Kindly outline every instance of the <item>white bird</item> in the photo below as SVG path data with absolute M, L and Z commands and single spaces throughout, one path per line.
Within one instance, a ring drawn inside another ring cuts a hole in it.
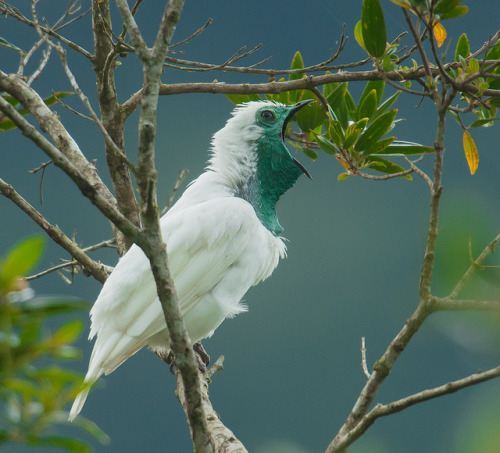
M 286 247 L 280 235 L 283 229 L 277 220 L 276 205 L 280 197 L 294 184 L 301 173 L 309 175 L 302 165 L 291 155 L 284 143 L 286 127 L 293 114 L 311 100 L 289 106 L 267 101 L 249 102 L 236 107 L 226 125 L 213 136 L 210 159 L 206 171 L 191 184 L 177 202 L 161 219 L 161 231 L 166 244 L 170 269 L 176 288 L 181 311 L 192 343 L 211 336 L 224 319 L 248 310 L 240 301 L 250 287 L 268 278 L 286 252 Z M 140 248 L 134 245 L 121 259 L 105 283 L 90 313 L 92 323 L 89 338 L 96 339 L 85 380 L 86 385 L 77 397 L 72 407 L 69 418 L 73 420 L 81 410 L 92 384 L 103 374 L 109 374 L 145 345 L 164 356 L 169 352 L 169 336 L 148 260 Z

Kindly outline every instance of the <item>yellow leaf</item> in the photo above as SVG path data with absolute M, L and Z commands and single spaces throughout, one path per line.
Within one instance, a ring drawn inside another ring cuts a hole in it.
M 473 139 L 470 133 L 465 130 L 463 136 L 463 145 L 465 153 L 466 158 L 470 169 L 471 175 L 474 175 L 478 167 L 479 158 L 477 148 Z
M 439 48 L 440 48 L 446 39 L 447 35 L 447 33 L 445 29 L 441 24 L 442 23 L 435 23 L 433 27 L 433 32 Z

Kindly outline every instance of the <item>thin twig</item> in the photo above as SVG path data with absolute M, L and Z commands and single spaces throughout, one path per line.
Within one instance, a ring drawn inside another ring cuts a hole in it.
M 26 277 L 28 281 L 42 277 L 50 273 L 63 269 L 67 267 L 82 266 L 81 262 L 77 260 L 71 260 L 61 264 L 45 270 L 39 273 Z M 116 248 L 116 239 L 109 239 L 111 240 L 104 241 L 82 249 L 83 252 L 87 253 L 105 247 Z M 113 267 L 98 263 L 106 272 L 108 275 L 113 271 Z
M 366 377 L 369 379 L 371 375 L 369 371 L 368 370 L 366 358 L 366 356 L 365 337 L 361 337 L 361 358 L 362 358 L 361 362 L 363 371 Z
M 176 195 L 179 189 L 184 178 L 188 175 L 189 171 L 190 170 L 184 169 L 179 172 L 179 173 L 175 184 L 171 194 L 170 195 L 168 199 L 167 203 L 165 207 L 161 212 L 162 217 L 168 210 L 172 205 Z
M 94 261 L 83 251 L 55 225 L 53 225 L 49 222 L 30 204 L 20 195 L 14 189 L 11 185 L 7 184 L 4 180 L 0 179 L 0 193 L 14 203 L 23 211 L 49 235 L 53 241 L 61 246 L 81 263 L 93 277 L 102 283 L 107 279 L 107 273 L 100 264 Z
M 192 34 L 192 35 L 185 39 L 174 44 L 173 44 L 169 47 L 169 51 L 174 48 L 188 43 L 193 39 L 204 31 L 208 26 L 212 24 L 213 20 L 212 18 L 209 18 L 206 23 Z

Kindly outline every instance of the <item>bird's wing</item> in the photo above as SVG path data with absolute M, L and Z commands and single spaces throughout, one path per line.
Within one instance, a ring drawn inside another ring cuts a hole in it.
M 279 241 L 263 228 L 250 205 L 242 199 L 231 197 L 210 200 L 178 211 L 173 215 L 166 215 L 162 220 L 162 233 L 166 242 L 170 268 L 176 287 L 181 310 L 184 315 L 194 309 L 200 300 L 207 296 L 214 297 L 228 310 L 224 317 L 242 310 L 237 304 L 248 288 L 269 275 L 277 264 L 279 254 L 283 251 L 271 241 Z M 105 284 L 91 312 L 92 320 L 91 337 L 98 335 L 89 367 L 89 378 L 94 380 L 104 372 L 108 373 L 145 345 L 150 337 L 165 329 L 165 323 L 148 260 L 138 247 L 134 247 L 122 258 Z

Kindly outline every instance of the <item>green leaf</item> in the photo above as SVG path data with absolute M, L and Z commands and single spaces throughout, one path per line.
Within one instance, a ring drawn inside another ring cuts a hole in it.
M 500 40 L 498 40 L 496 45 L 491 48 L 488 52 L 486 56 L 486 60 L 496 60 L 500 59 Z
M 441 14 L 441 19 L 444 20 L 452 19 L 460 17 L 464 15 L 469 11 L 469 7 L 465 6 L 458 6 L 445 13 Z
M 370 119 L 375 112 L 377 107 L 378 102 L 377 97 L 377 93 L 375 89 L 372 89 L 368 95 L 364 97 L 363 101 L 359 103 L 357 111 L 356 118 L 358 120 L 362 118 L 366 118 Z
M 322 124 L 327 118 L 324 108 L 319 102 L 313 102 L 300 109 L 294 116 L 294 122 L 295 120 L 303 132 L 309 132 Z M 301 90 L 303 91 L 298 100 L 299 101 L 310 99 L 316 99 L 313 93 L 308 90 Z
M 387 174 L 393 174 L 405 171 L 405 169 L 395 163 L 379 157 L 372 156 L 370 158 L 368 167 L 374 170 Z M 402 176 L 402 177 L 409 180 L 413 179 L 410 174 Z
M 105 445 L 110 443 L 110 438 L 98 425 L 91 421 L 80 415 L 71 423 L 78 426 L 86 431 L 94 437 L 100 442 Z
M 458 62 L 460 61 L 460 57 L 467 58 L 470 54 L 470 47 L 467 36 L 464 32 L 458 40 L 455 52 L 455 61 Z
M 397 141 L 388 145 L 384 150 L 380 152 L 381 155 L 415 155 L 433 153 L 434 149 L 433 147 L 425 146 L 416 143 L 408 142 Z M 379 154 L 377 151 L 376 154 Z
M 323 137 L 323 136 L 315 134 L 316 141 L 320 148 L 328 154 L 333 155 L 337 154 L 337 149 L 336 145 Z
M 23 50 L 14 45 L 3 38 L 0 37 L 0 47 L 4 47 L 12 49 L 22 53 L 22 54 L 26 54 L 27 53 Z
M 376 113 L 372 119 L 372 121 L 380 116 L 392 107 L 392 106 L 401 94 L 401 91 L 397 91 L 380 105 L 376 112 Z
M 331 83 L 330 83 L 323 85 L 322 92 L 324 97 L 327 98 L 328 98 L 333 91 L 338 87 L 338 83 L 337 82 L 333 82 Z M 329 70 L 328 72 L 327 70 L 325 74 L 330 74 Z
M 362 103 L 367 96 L 374 90 L 376 91 L 377 105 L 381 102 L 383 95 L 385 87 L 385 82 L 382 80 L 378 80 L 374 81 L 368 81 L 365 86 L 364 90 L 360 98 L 359 103 Z
M 363 0 L 362 17 L 362 31 L 363 39 L 366 49 L 371 56 L 377 58 L 381 58 L 385 52 L 387 40 L 385 21 L 382 8 L 379 0 Z
M 462 0 L 440 0 L 437 4 L 434 10 L 435 13 L 439 15 L 446 13 L 452 9 L 459 5 Z
M 337 178 L 339 182 L 345 181 L 350 175 L 349 173 L 342 173 L 340 174 L 339 174 Z
M 341 104 L 344 97 L 347 91 L 348 82 L 344 82 L 338 86 L 331 92 L 327 98 L 327 102 L 336 113 L 336 108 Z
M 362 25 L 362 21 L 361 20 L 356 23 L 354 31 L 355 38 L 358 43 L 364 50 L 368 52 L 365 45 L 363 37 Z
M 480 127 L 490 123 L 497 120 L 500 120 L 500 118 L 496 117 L 494 118 L 487 118 L 479 119 L 473 122 L 469 127 L 472 128 Z
M 232 103 L 236 105 L 247 102 L 254 101 L 260 101 L 263 99 L 257 94 L 244 95 L 238 94 L 226 94 L 226 96 Z
M 318 158 L 319 154 L 314 150 L 309 148 L 302 148 L 302 150 L 310 159 L 314 161 Z
M 293 57 L 290 69 L 294 70 L 297 69 L 304 69 L 304 63 L 301 55 L 298 50 Z M 294 103 L 298 102 L 301 96 L 303 90 L 291 90 L 289 94 L 290 103 Z M 301 79 L 307 76 L 303 73 L 298 73 L 296 74 L 289 74 L 289 80 L 291 81 Z
M 372 123 L 363 133 L 359 138 L 355 146 L 355 150 L 361 151 L 369 147 L 375 143 L 387 133 L 392 125 L 397 112 L 397 110 L 393 110 L 383 114 Z
M 294 56 L 292 60 L 292 62 L 290 68 L 292 70 L 304 69 L 304 64 L 303 59 L 300 52 L 298 51 L 297 51 Z M 289 80 L 297 80 L 306 77 L 306 74 L 302 73 L 298 73 L 296 74 L 289 74 Z
M 396 138 L 397 137 L 388 137 L 377 142 L 373 145 L 366 149 L 364 153 L 365 155 L 372 154 L 378 154 L 384 152 L 391 143 L 393 143 Z
M 6 293 L 11 289 L 13 284 L 17 278 L 25 276 L 29 271 L 35 267 L 42 255 L 45 245 L 45 240 L 43 236 L 39 235 L 35 235 L 16 244 L 2 261 L 0 265 L 0 292 Z
M 74 343 L 80 335 L 82 331 L 84 326 L 83 321 L 79 319 L 75 319 L 65 324 L 61 327 L 50 337 L 49 341 L 52 346 L 59 346 Z

